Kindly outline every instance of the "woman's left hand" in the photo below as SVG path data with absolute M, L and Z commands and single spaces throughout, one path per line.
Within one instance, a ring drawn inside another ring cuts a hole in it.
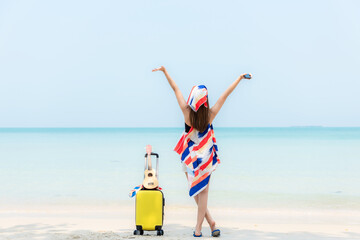
M 163 71 L 164 72 L 166 70 L 164 66 L 161 66 L 161 67 L 153 69 L 152 72 L 159 71 Z

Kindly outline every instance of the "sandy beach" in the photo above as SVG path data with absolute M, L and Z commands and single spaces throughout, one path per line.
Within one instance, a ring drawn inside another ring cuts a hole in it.
M 124 206 L 109 205 L 105 206 L 96 205 L 90 206 L 59 205 L 37 206 L 32 205 L 23 207 L 13 206 L 1 207 L 0 222 L 0 239 L 91 239 L 142 239 L 147 238 L 152 239 L 161 238 L 170 240 L 181 239 L 193 239 L 192 235 L 196 211 L 195 206 L 169 206 L 165 207 L 164 230 L 165 234 L 161 237 L 157 236 L 155 232 L 145 232 L 144 236 L 134 236 L 134 209 L 132 205 Z M 217 221 L 218 226 L 222 232 L 221 239 L 326 239 L 360 239 L 360 211 L 341 210 L 277 209 L 247 209 L 213 208 L 211 212 Z M 210 230 L 207 223 L 203 223 L 203 233 L 204 239 L 210 239 Z
M 0 170 L 0 239 L 15 240 L 48 239 L 52 240 L 61 239 L 144 239 L 145 236 L 134 236 L 135 222 L 134 200 L 128 197 L 129 191 L 143 180 L 143 146 L 148 142 L 154 142 L 161 157 L 159 180 L 166 199 L 164 226 L 164 236 L 156 236 L 156 232 L 144 232 L 147 239 L 193 239 L 192 233 L 196 223 L 197 210 L 194 201 L 188 195 L 187 184 L 178 159 L 168 143 L 177 138 L 179 129 L 146 129 L 146 135 L 143 129 L 22 129 L 4 130 L 0 134 L 2 164 Z M 359 157 L 360 129 L 305 128 L 257 129 L 217 129 L 217 135 L 222 144 L 222 164 L 212 176 L 208 207 L 221 232 L 221 239 L 281 239 L 288 240 L 347 239 L 360 239 L 360 224 Z M 205 239 L 211 238 L 209 226 L 204 221 L 202 233 Z M 241 158 L 233 158 L 233 151 L 241 145 Z

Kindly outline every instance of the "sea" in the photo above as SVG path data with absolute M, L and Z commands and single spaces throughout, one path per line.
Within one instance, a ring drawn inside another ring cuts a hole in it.
M 173 150 L 184 129 L 180 128 L 0 128 L 0 204 L 29 205 L 33 204 L 60 205 L 114 204 L 132 206 L 135 200 L 127 195 L 136 186 L 142 184 L 144 176 L 144 162 L 145 146 L 151 144 L 154 152 L 159 154 L 159 184 L 164 194 L 167 206 L 194 206 L 194 201 L 188 194 L 188 184 L 181 167 L 180 157 Z M 210 180 L 209 205 L 213 207 L 244 208 L 288 208 L 303 209 L 307 208 L 360 210 L 360 128 L 343 127 L 339 128 L 321 127 L 251 128 L 214 128 L 221 163 L 213 173 Z M 152 158 L 153 167 L 156 168 L 156 158 Z

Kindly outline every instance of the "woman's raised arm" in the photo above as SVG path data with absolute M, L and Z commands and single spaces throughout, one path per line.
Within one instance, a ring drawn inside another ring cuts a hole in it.
M 158 71 L 162 71 L 165 75 L 168 81 L 168 82 L 173 90 L 177 99 L 179 105 L 185 117 L 185 113 L 187 108 L 186 106 L 187 106 L 186 102 L 180 90 L 173 79 L 170 76 L 164 66 L 159 67 L 161 68 L 156 68 L 151 71 L 153 72 Z
M 244 79 L 246 74 L 242 74 L 231 84 L 219 98 L 215 104 L 211 107 L 210 116 L 210 123 L 213 121 L 220 110 L 225 102 L 227 98 L 232 92 L 236 87 L 242 79 Z M 252 77 L 252 76 L 250 73 L 249 75 Z

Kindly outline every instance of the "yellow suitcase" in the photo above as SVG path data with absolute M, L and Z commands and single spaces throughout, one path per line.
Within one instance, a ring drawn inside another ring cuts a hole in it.
M 164 233 L 162 228 L 163 224 L 165 199 L 163 192 L 159 189 L 157 180 L 158 178 L 159 154 L 151 152 L 151 146 L 147 145 L 146 149 L 147 153 L 145 155 L 145 166 L 143 188 L 136 193 L 135 210 L 135 218 L 136 230 L 134 231 L 134 235 L 143 235 L 144 231 L 157 231 L 157 235 L 163 235 Z M 155 172 L 152 168 L 151 159 L 151 155 L 156 156 L 157 163 Z
M 161 190 L 149 190 L 145 189 L 140 191 L 136 194 L 135 211 L 136 209 L 135 217 L 136 225 L 136 229 L 134 232 L 135 235 L 143 235 L 144 230 L 147 231 L 157 231 L 157 235 L 163 235 L 163 229 L 162 231 L 164 213 L 164 209 L 165 201 L 164 196 Z

